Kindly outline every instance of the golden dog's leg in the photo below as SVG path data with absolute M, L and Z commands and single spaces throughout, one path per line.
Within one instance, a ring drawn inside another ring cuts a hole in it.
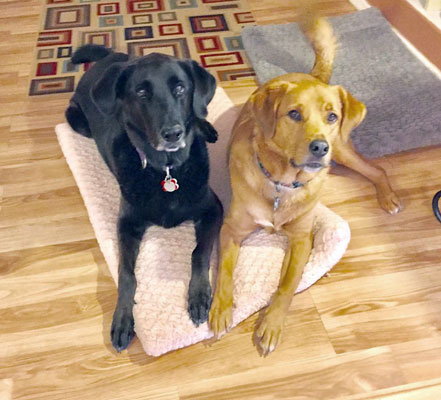
M 232 324 L 233 290 L 233 272 L 239 254 L 240 244 L 233 241 L 226 232 L 230 229 L 224 226 L 221 231 L 221 259 L 217 277 L 215 294 L 213 298 L 209 315 L 209 320 L 210 326 L 215 335 L 218 336 L 224 332 L 228 331 Z
M 281 340 L 281 333 L 284 321 L 292 299 L 301 279 L 304 268 L 309 258 L 312 247 L 312 234 L 311 229 L 302 229 L 302 231 L 296 232 L 286 232 L 289 236 L 289 247 L 285 255 L 278 289 L 274 295 L 271 303 L 267 308 L 262 319 L 255 332 L 258 346 L 262 355 L 266 356 L 276 348 Z M 312 227 L 312 218 L 305 222 Z
M 234 286 L 233 277 L 233 272 L 237 261 L 242 240 L 258 227 L 251 219 L 243 217 L 247 215 L 245 211 L 241 213 L 235 212 L 233 202 L 230 211 L 223 224 L 220 235 L 220 260 L 215 293 L 213 298 L 209 315 L 209 324 L 216 337 L 229 330 L 233 322 L 232 316 L 233 304 L 233 290 Z M 240 214 L 241 220 L 237 219 Z
M 345 143 L 341 141 L 334 144 L 333 157 L 335 161 L 348 167 L 363 175 L 364 176 L 374 183 L 377 191 L 377 198 L 380 205 L 384 210 L 391 214 L 396 214 L 403 208 L 399 198 L 392 189 L 385 171 L 380 167 L 374 166 L 364 159 L 356 152 L 351 143 Z

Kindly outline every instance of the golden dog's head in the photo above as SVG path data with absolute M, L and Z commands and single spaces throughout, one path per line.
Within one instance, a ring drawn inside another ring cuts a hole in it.
M 292 165 L 310 173 L 314 173 L 329 165 L 332 155 L 332 149 L 336 140 L 347 141 L 352 129 L 359 125 L 364 118 L 366 111 L 364 104 L 355 99 L 342 86 L 330 86 L 311 76 L 312 75 L 294 73 L 281 76 L 272 80 L 255 92 L 251 98 L 251 105 L 256 121 L 261 133 L 260 137 L 271 150 L 289 159 Z

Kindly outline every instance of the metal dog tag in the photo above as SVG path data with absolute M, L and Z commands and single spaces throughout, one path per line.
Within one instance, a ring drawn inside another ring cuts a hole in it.
M 179 189 L 179 185 L 176 179 L 171 177 L 170 173 L 170 169 L 167 165 L 166 170 L 166 175 L 165 179 L 161 182 L 162 186 L 164 192 L 173 192 Z
M 277 211 L 278 207 L 279 209 L 280 201 L 280 197 L 275 197 L 274 201 L 274 205 L 273 206 L 274 212 Z

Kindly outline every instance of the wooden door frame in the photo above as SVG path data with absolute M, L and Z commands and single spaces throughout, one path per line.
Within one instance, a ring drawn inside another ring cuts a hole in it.
M 407 1 L 403 0 L 367 0 L 371 5 L 377 7 L 394 27 L 426 57 L 441 70 L 441 30 Z

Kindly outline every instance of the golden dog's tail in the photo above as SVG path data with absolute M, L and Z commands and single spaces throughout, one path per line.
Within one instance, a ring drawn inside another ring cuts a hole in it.
M 310 74 L 325 83 L 329 83 L 331 75 L 337 47 L 337 41 L 331 25 L 326 18 L 317 16 L 316 14 L 307 11 L 300 19 L 299 24 L 303 32 L 310 42 L 314 49 L 315 55 L 316 56 L 314 66 Z

